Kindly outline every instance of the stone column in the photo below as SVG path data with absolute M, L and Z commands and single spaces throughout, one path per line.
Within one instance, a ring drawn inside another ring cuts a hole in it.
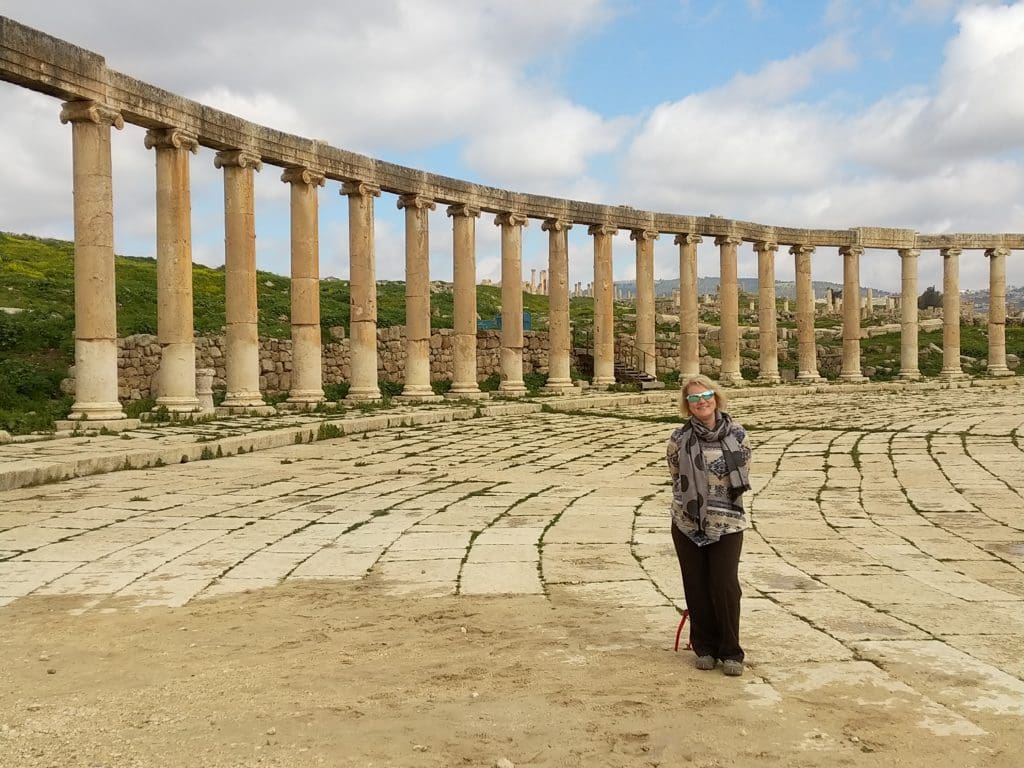
M 300 408 L 307 408 L 325 400 L 322 384 L 322 365 L 319 273 L 318 188 L 325 183 L 324 174 L 307 168 L 287 168 L 282 172 L 281 181 L 290 184 L 291 250 L 291 314 L 292 372 L 288 403 Z
M 501 296 L 502 304 L 501 319 L 500 377 L 499 392 L 503 395 L 517 397 L 527 393 L 523 377 L 523 302 L 521 286 L 522 276 L 522 227 L 527 224 L 527 217 L 516 213 L 507 212 L 496 215 L 495 224 L 501 228 Z
M 943 262 L 943 366 L 939 374 L 940 378 L 949 380 L 965 378 L 960 361 L 960 309 L 959 286 L 959 257 L 962 251 L 956 247 L 940 249 Z
M 737 236 L 717 236 L 714 243 L 720 248 L 720 283 L 719 287 L 720 321 L 721 369 L 719 381 L 724 384 L 740 385 L 743 381 L 740 370 L 739 337 L 738 287 L 737 276 L 737 246 L 743 241 Z
M 758 256 L 759 322 L 760 372 L 757 380 L 762 383 L 777 384 L 781 382 L 778 366 L 778 337 L 775 284 L 775 252 L 779 249 L 776 242 L 754 242 L 754 248 Z
M 377 329 L 377 304 L 375 271 L 374 198 L 380 195 L 380 186 L 361 181 L 350 181 L 343 184 L 339 193 L 349 197 L 350 294 L 351 379 L 346 401 L 372 401 L 381 399 L 378 382 Z
M 571 376 L 571 350 L 568 278 L 568 249 L 567 234 L 573 225 L 565 220 L 552 218 L 543 221 L 542 230 L 549 232 L 549 354 L 548 379 L 543 391 L 558 394 L 575 391 Z
M 193 309 L 190 204 L 189 152 L 198 153 L 198 141 L 195 135 L 176 128 L 150 129 L 145 136 L 145 146 L 156 150 L 157 217 L 156 228 L 158 341 L 161 348 L 156 405 L 174 413 L 190 413 L 200 409 L 196 391 L 196 378 Z
M 814 296 L 812 279 L 811 256 L 816 250 L 815 246 L 805 245 L 794 245 L 789 248 L 795 262 L 796 302 L 796 315 L 798 350 L 798 369 L 795 381 L 802 383 L 817 383 L 823 381 L 817 369 L 817 352 L 814 322 Z
M 873 290 L 870 286 L 866 288 L 865 307 L 865 318 L 873 318 L 874 311 L 873 296 Z
M 119 113 L 93 100 L 64 103 L 60 116 L 61 123 L 72 125 L 74 215 L 75 399 L 69 418 L 73 420 L 101 421 L 110 428 L 121 429 L 137 426 L 137 420 L 127 420 L 118 398 L 118 364 L 113 227 L 112 171 L 110 127 L 123 128 L 124 122 Z
M 630 236 L 636 243 L 636 348 L 641 353 L 639 362 L 641 371 L 653 377 L 657 375 L 657 364 L 655 330 L 654 262 L 653 245 L 659 234 L 656 230 L 632 230 Z
M 900 249 L 898 252 L 901 260 L 901 359 L 898 379 L 908 381 L 918 380 L 922 377 L 919 370 L 918 345 L 918 265 L 919 249 Z
M 593 236 L 594 250 L 594 279 L 593 286 L 594 308 L 594 372 L 593 385 L 600 387 L 606 387 L 615 383 L 614 365 L 613 263 L 611 238 L 618 232 L 617 228 L 609 224 L 593 224 L 588 229 L 588 233 Z
M 987 373 L 993 376 L 1011 376 L 1015 374 L 1007 367 L 1006 360 L 1005 328 L 1006 316 L 1006 259 L 1010 249 L 1003 247 L 986 249 L 985 256 L 989 258 L 990 274 L 990 289 L 988 319 L 988 329 L 989 341 Z
M 868 380 L 862 375 L 860 359 L 861 317 L 860 307 L 859 260 L 864 250 L 862 246 L 845 246 L 840 248 L 839 252 L 843 259 L 844 275 L 843 302 L 843 348 L 841 369 L 838 380 L 849 383 L 862 383 Z
M 265 406 L 259 387 L 260 363 L 256 277 L 255 223 L 254 206 L 254 172 L 263 167 L 259 157 L 245 150 L 225 150 L 217 153 L 214 160 L 215 167 L 224 171 L 225 253 L 225 342 L 226 392 L 222 407 L 232 410 L 241 411 Z
M 446 397 L 450 399 L 465 398 L 487 398 L 487 393 L 480 391 L 477 379 L 477 316 L 475 270 L 475 220 L 480 214 L 480 209 L 465 203 L 448 206 L 447 215 L 453 219 L 454 346 L 453 351 L 453 383 Z
M 429 263 L 429 211 L 436 209 L 436 203 L 431 199 L 419 194 L 406 194 L 399 197 L 397 204 L 399 208 L 405 210 L 405 257 L 406 343 L 405 380 L 400 400 L 417 402 L 442 400 L 441 396 L 434 394 L 431 385 L 430 350 L 431 322 Z
M 697 246 L 704 239 L 696 234 L 678 234 L 673 241 L 679 246 L 679 304 L 680 310 L 679 369 L 681 381 L 700 374 L 698 291 Z

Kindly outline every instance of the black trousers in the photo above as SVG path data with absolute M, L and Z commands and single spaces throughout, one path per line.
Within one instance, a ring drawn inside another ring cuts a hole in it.
M 738 576 L 738 566 L 742 549 L 743 532 L 726 535 L 715 543 L 699 547 L 673 524 L 672 536 L 681 570 L 686 602 L 689 613 L 691 646 L 698 656 L 710 655 L 720 660 L 744 660 L 744 653 L 739 642 L 740 604 L 741 592 Z

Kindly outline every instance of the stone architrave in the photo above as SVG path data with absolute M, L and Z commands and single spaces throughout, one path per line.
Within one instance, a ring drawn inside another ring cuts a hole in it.
M 287 402 L 298 407 L 310 407 L 324 401 L 320 317 L 318 207 L 318 188 L 325 185 L 324 173 L 305 168 L 287 168 L 282 172 L 281 181 L 290 184 L 291 248 L 291 316 L 292 359 L 291 385 Z
M 598 387 L 606 387 L 615 383 L 614 366 L 613 263 L 611 238 L 617 233 L 618 228 L 610 224 L 593 224 L 588 229 L 588 233 L 593 237 L 594 251 L 594 277 L 593 286 L 594 308 L 594 373 L 593 384 Z
M 698 288 L 697 245 L 704 240 L 700 235 L 689 233 L 676 235 L 674 243 L 679 246 L 679 311 L 680 327 L 679 350 L 679 365 L 680 379 L 684 382 L 689 378 L 700 374 Z
M 100 421 L 110 429 L 129 428 L 138 424 L 137 420 L 128 420 L 118 399 L 118 366 L 115 270 L 114 266 L 111 126 L 121 129 L 125 123 L 119 113 L 95 101 L 77 101 L 64 103 L 60 116 L 61 123 L 72 125 L 73 192 L 74 210 L 75 400 L 70 413 L 70 420 Z
M 549 233 L 548 273 L 549 277 L 549 352 L 548 379 L 543 391 L 558 394 L 575 390 L 571 375 L 571 349 L 568 283 L 568 232 L 573 223 L 560 219 L 552 218 L 543 221 L 542 230 Z
M 193 312 L 192 262 L 189 153 L 198 153 L 198 140 L 195 135 L 177 128 L 150 129 L 145 136 L 145 147 L 155 149 L 156 159 L 157 212 L 156 222 L 157 290 L 158 342 L 161 348 L 161 358 L 158 376 L 156 407 L 175 413 L 191 413 L 201 409 L 197 396 Z
M 918 348 L 919 331 L 917 298 L 919 249 L 900 249 L 898 253 L 901 259 L 901 346 L 900 369 L 897 379 L 911 381 L 920 379 Z
M 244 150 L 237 149 L 218 152 L 214 160 L 215 167 L 223 170 L 225 229 L 225 369 L 226 391 L 221 407 L 231 410 L 243 410 L 266 407 L 259 388 L 260 360 L 258 329 L 254 196 L 254 172 L 261 169 L 262 164 L 257 154 Z
M 823 381 L 817 369 L 817 353 L 814 322 L 815 322 L 811 258 L 817 247 L 810 245 L 793 245 L 789 252 L 794 256 L 796 291 L 796 315 L 798 350 L 798 368 L 796 380 L 801 383 L 817 383 Z
M 961 367 L 959 273 L 959 258 L 962 252 L 959 247 L 941 248 L 940 253 L 943 260 L 943 366 L 938 377 L 947 380 L 967 378 Z
M 842 331 L 843 335 L 842 360 L 839 380 L 848 383 L 862 383 L 868 381 L 861 371 L 860 354 L 860 340 L 861 336 L 860 317 L 860 301 L 859 260 L 864 251 L 862 246 L 845 246 L 840 248 L 839 252 L 843 259 L 844 279 L 843 298 L 844 302 Z
M 760 371 L 757 379 L 759 383 L 776 384 L 781 382 L 778 366 L 778 337 L 775 284 L 775 253 L 779 247 L 776 242 L 755 242 L 753 247 L 758 256 L 759 322 L 759 363 Z
M 527 216 L 511 212 L 504 212 L 496 216 L 495 225 L 501 227 L 501 294 L 502 302 L 501 319 L 500 375 L 499 394 L 517 397 L 527 393 L 523 377 L 523 298 L 520 286 L 522 279 L 522 227 L 528 224 Z M 541 271 L 541 285 L 544 281 L 544 272 Z
M 351 373 L 350 387 L 345 400 L 358 401 L 372 401 L 382 399 L 378 384 L 377 328 L 377 305 L 375 267 L 374 198 L 380 195 L 380 186 L 364 181 L 350 181 L 343 184 L 339 193 L 348 197 L 349 205 Z
M 406 194 L 399 197 L 397 206 L 405 210 L 406 346 L 405 382 L 399 399 L 403 401 L 422 402 L 440 401 L 443 397 L 434 394 L 431 385 L 430 350 L 431 322 L 429 263 L 429 211 L 436 209 L 436 201 L 419 194 Z
M 453 379 L 451 388 L 445 396 L 450 399 L 469 398 L 477 399 L 486 398 L 489 394 L 480 390 L 477 379 L 477 320 L 475 266 L 475 219 L 480 216 L 480 209 L 467 204 L 456 204 L 447 207 L 447 215 L 453 219 L 453 270 L 454 314 Z
M 989 342 L 987 372 L 991 376 L 1011 376 L 1015 374 L 1007 367 L 1006 358 L 1005 325 L 1006 321 L 1006 260 L 1010 249 L 1003 247 L 986 249 L 985 255 L 989 260 L 990 283 L 989 298 L 988 327 Z
M 657 363 L 655 329 L 654 262 L 653 245 L 659 234 L 656 230 L 632 230 L 629 237 L 636 242 L 636 347 L 640 355 L 640 370 L 652 377 L 657 376 Z
M 742 241 L 738 236 L 717 236 L 714 243 L 720 248 L 720 282 L 719 287 L 720 321 L 721 369 L 719 379 L 722 384 L 741 385 L 743 381 L 740 369 L 737 248 Z

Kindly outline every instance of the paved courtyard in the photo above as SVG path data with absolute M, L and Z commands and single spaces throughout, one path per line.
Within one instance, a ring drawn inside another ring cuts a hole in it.
M 603 399 L 596 406 L 563 412 L 522 409 L 439 423 L 391 427 L 206 460 L 106 473 L 0 492 L 0 607 L 0 620 L 25 597 L 73 596 L 72 615 L 124 608 L 174 606 L 306 580 L 360 581 L 391 596 L 537 595 L 557 606 L 569 600 L 628 611 L 645 643 L 669 652 L 684 600 L 667 526 L 669 493 L 663 446 L 677 407 L 668 395 Z M 984 737 L 994 717 L 1007 728 L 1024 729 L 1024 388 L 1014 385 L 937 389 L 740 393 L 729 409 L 749 430 L 754 448 L 752 519 L 742 561 L 743 635 L 750 668 L 740 684 L 751 707 L 838 686 L 854 686 L 866 707 L 912 709 L 917 727 L 937 736 Z M 63 451 L 68 441 L 5 447 L 0 463 L 24 462 L 34 450 Z M 129 445 L 128 437 L 101 436 L 87 445 Z

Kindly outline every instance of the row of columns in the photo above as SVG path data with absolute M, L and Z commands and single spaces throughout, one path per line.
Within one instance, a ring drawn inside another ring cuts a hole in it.
M 114 289 L 110 129 L 123 127 L 121 115 L 95 102 L 67 102 L 60 120 L 72 124 L 76 262 L 76 398 L 71 419 L 124 420 L 117 395 L 116 304 Z M 197 411 L 193 330 L 189 155 L 198 151 L 198 137 L 178 128 L 149 129 L 144 144 L 156 154 L 158 335 L 161 352 L 157 405 L 175 413 Z M 254 174 L 263 167 L 259 157 L 243 148 L 217 152 L 214 165 L 224 171 L 226 305 L 226 407 L 241 410 L 261 409 L 255 243 Z M 291 238 L 293 383 L 287 402 L 307 407 L 323 400 L 319 309 L 318 190 L 325 176 L 314 168 L 285 168 L 280 179 L 291 185 Z M 349 200 L 351 378 L 349 400 L 380 399 L 377 377 L 377 307 L 374 243 L 374 201 L 381 187 L 365 181 L 347 181 L 339 192 Z M 411 193 L 399 196 L 397 206 L 405 211 L 407 346 L 405 400 L 435 400 L 430 383 L 429 213 L 437 204 L 427 196 Z M 449 397 L 484 397 L 477 383 L 475 228 L 480 209 L 466 203 L 446 208 L 453 223 L 454 375 Z M 501 374 L 499 393 L 512 396 L 523 394 L 522 231 L 529 219 L 516 211 L 497 214 L 494 223 L 501 228 L 502 288 Z M 541 224 L 549 236 L 549 392 L 571 391 L 567 233 L 573 222 L 552 217 Z M 594 247 L 594 385 L 614 384 L 612 239 L 619 229 L 612 224 L 593 224 L 588 228 Z M 740 384 L 737 252 L 741 237 L 717 236 L 720 258 L 721 382 Z M 700 234 L 679 234 L 680 315 L 679 368 L 683 377 L 700 373 L 697 331 L 697 250 Z M 656 374 L 653 249 L 658 231 L 636 228 L 637 348 L 644 373 Z M 759 282 L 760 381 L 779 383 L 775 279 L 776 242 L 755 242 Z M 797 288 L 798 382 L 818 382 L 811 269 L 812 245 L 793 245 Z M 917 379 L 917 249 L 902 249 L 902 331 L 900 379 Z M 958 248 L 941 249 L 944 266 L 944 378 L 960 377 Z M 1005 247 L 986 250 L 991 265 L 989 373 L 1009 376 L 1005 360 Z M 860 321 L 857 301 L 844 301 L 841 381 L 865 381 L 860 370 Z M 859 296 L 859 245 L 839 248 L 844 264 L 844 296 Z

